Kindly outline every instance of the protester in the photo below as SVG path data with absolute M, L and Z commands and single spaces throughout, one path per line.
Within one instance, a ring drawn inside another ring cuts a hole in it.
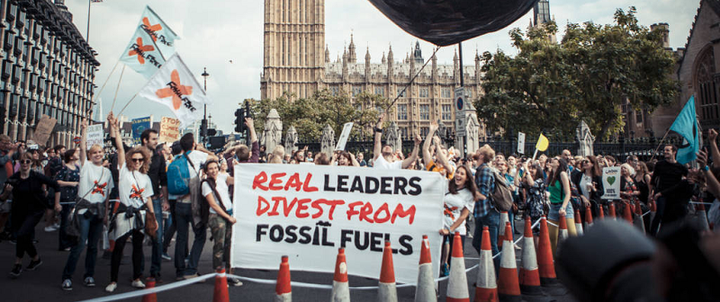
M 402 161 L 396 159 L 391 146 L 387 145 L 383 146 L 381 141 L 382 133 L 382 127 L 385 117 L 383 114 L 378 121 L 374 130 L 374 148 L 373 167 L 383 169 L 406 169 L 417 159 L 418 153 L 418 147 L 421 142 L 420 136 L 416 133 L 414 147 L 410 156 Z
M 677 147 L 673 145 L 666 145 L 663 150 L 664 160 L 660 161 L 655 165 L 653 174 L 651 179 L 650 196 L 655 200 L 656 208 L 655 218 L 653 219 L 649 233 L 654 236 L 657 234 L 660 225 L 664 218 L 666 205 L 668 199 L 662 194 L 657 193 L 670 189 L 682 181 L 682 177 L 688 174 L 688 169 L 683 165 L 676 161 Z
M 164 230 L 163 247 L 163 253 L 162 257 L 164 260 L 171 261 L 172 257 L 169 256 L 168 252 L 169 246 L 176 233 L 177 229 L 177 224 L 176 205 L 178 196 L 168 193 L 168 197 L 169 209 L 171 220 L 169 227 Z M 166 167 L 172 162 L 174 157 L 181 154 L 182 152 L 179 142 L 176 141 L 171 145 L 169 153 L 166 158 Z
M 596 156 L 589 156 L 581 162 L 582 166 L 581 174 L 573 179 L 573 181 L 581 194 L 581 198 L 586 210 L 589 206 L 593 217 L 598 216 L 597 212 L 601 203 L 601 197 L 604 193 L 601 178 L 602 174 L 600 165 L 599 165 Z M 580 216 L 584 218 L 584 214 Z
M 147 129 L 141 133 L 140 139 L 143 147 L 147 148 L 151 153 L 150 165 L 146 175 L 150 178 L 154 195 L 151 197 L 158 227 L 157 234 L 161 234 L 152 238 L 152 245 L 150 275 L 157 283 L 162 283 L 161 268 L 161 263 L 163 259 L 163 238 L 162 234 L 164 234 L 163 211 L 167 211 L 169 207 L 167 184 L 166 166 L 164 158 L 160 151 L 163 149 L 158 148 L 158 132 L 153 129 Z
M 475 227 L 472 245 L 480 254 L 483 231 L 483 227 L 488 226 L 492 252 L 494 256 L 499 253 L 497 242 L 498 233 L 500 221 L 500 214 L 494 205 L 491 196 L 495 189 L 493 171 L 489 164 L 494 160 L 495 152 L 490 146 L 486 144 L 477 150 L 474 158 L 478 163 L 475 181 L 478 190 L 476 196 L 476 202 L 473 215 L 475 220 Z M 499 256 L 494 259 L 497 269 L 499 266 Z
M 454 166 L 451 166 L 447 158 L 447 150 L 443 149 L 439 137 L 435 136 L 435 133 L 439 127 L 437 123 L 431 123 L 429 130 L 422 148 L 423 160 L 428 171 L 437 172 L 439 173 L 448 179 L 453 179 L 454 175 Z M 435 156 L 434 159 L 430 150 L 431 140 L 435 149 Z
M 98 240 L 102 237 L 103 225 L 107 224 L 109 213 L 109 196 L 114 184 L 110 170 L 102 165 L 104 154 L 102 146 L 96 144 L 87 149 L 87 121 L 83 120 L 81 124 L 82 133 L 80 146 L 79 159 L 80 168 L 79 183 L 75 194 L 82 194 L 75 206 L 75 213 L 70 227 L 75 229 L 78 234 L 76 242 L 72 247 L 68 256 L 62 275 L 63 282 L 61 286 L 63 290 L 72 290 L 72 278 L 82 251 L 87 247 L 85 263 L 84 285 L 88 287 L 94 287 L 96 283 L 94 278 L 95 266 L 98 249 Z
M 0 199 L 7 200 L 11 192 L 13 199 L 11 211 L 12 218 L 11 223 L 12 229 L 15 233 L 16 243 L 16 256 L 13 268 L 10 273 L 11 277 L 16 278 L 20 276 L 22 272 L 22 259 L 25 253 L 32 259 L 26 269 L 32 271 L 43 263 L 33 243 L 35 235 L 35 227 L 43 217 L 46 207 L 43 185 L 54 188 L 55 189 L 54 210 L 61 211 L 60 200 L 60 193 L 58 183 L 42 174 L 32 170 L 31 165 L 33 161 L 33 156 L 29 153 L 23 153 L 20 158 L 20 170 L 9 178 L 5 187 L 5 190 Z
M 533 224 L 539 219 L 547 214 L 544 207 L 548 205 L 548 199 L 549 195 L 543 176 L 540 165 L 537 163 L 530 164 L 530 160 L 523 163 L 523 168 L 525 172 L 523 178 L 523 186 L 527 192 L 524 209 L 524 217 L 530 217 Z M 540 230 L 537 226 L 534 230 Z
M 449 180 L 448 189 L 443 198 L 444 206 L 444 211 L 443 228 L 439 231 L 444 237 L 443 253 L 441 259 L 442 266 L 441 271 L 442 276 L 447 276 L 449 273 L 449 257 L 452 253 L 454 234 L 457 231 L 461 236 L 462 246 L 464 246 L 467 230 L 465 224 L 465 219 L 474 211 L 475 201 L 476 187 L 468 166 L 459 166 L 454 178 Z
M 9 136 L 0 133 L 0 167 L 0 183 L 5 184 L 8 178 L 14 174 L 13 167 L 13 157 L 19 144 L 13 144 Z M 11 210 L 11 206 L 9 202 L 5 202 L 1 208 L 0 206 L 0 239 L 11 239 L 10 231 L 5 229 Z
M 617 213 L 624 213 L 624 206 L 633 206 L 638 199 L 640 192 L 635 184 L 634 178 L 635 170 L 629 164 L 625 163 L 621 165 L 620 189 L 620 193 L 621 199 L 619 203 L 617 200 L 615 202 Z
M 364 154 L 361 152 L 359 152 L 356 157 L 358 162 L 361 167 L 366 167 L 367 165 L 367 163 L 364 158 Z
M 195 189 L 191 188 L 190 193 L 183 196 L 178 197 L 175 207 L 177 230 L 174 259 L 176 271 L 176 280 L 189 279 L 199 276 L 197 269 L 199 260 L 205 243 L 207 223 L 206 217 L 201 217 L 201 213 L 193 210 L 192 203 L 197 201 L 202 196 L 196 196 L 199 187 Z M 195 143 L 194 138 L 192 133 L 187 133 L 181 137 L 180 144 L 182 151 L 181 156 L 185 157 L 188 162 L 188 169 L 190 180 L 190 187 L 194 184 L 193 179 L 198 180 L 201 171 L 201 167 L 207 160 L 214 159 L 218 159 L 213 154 Z M 188 253 L 187 249 L 188 247 L 189 225 L 191 225 L 194 234 L 194 238 L 186 266 L 185 262 L 185 258 Z M 175 160 L 180 160 L 177 156 Z
M 61 222 L 59 232 L 59 245 L 58 250 L 63 251 L 69 251 L 72 245 L 67 236 L 66 230 L 69 222 L 69 215 L 75 205 L 75 202 L 78 196 L 78 186 L 80 178 L 80 167 L 78 163 L 79 157 L 79 152 L 72 148 L 63 154 L 64 165 L 55 178 L 60 187 L 62 212 L 60 212 Z
M 550 208 L 548 212 L 549 230 L 552 251 L 555 255 L 557 243 L 559 219 L 560 215 L 566 216 L 568 234 L 574 236 L 576 232 L 574 221 L 574 217 L 573 206 L 570 202 L 571 192 L 569 177 L 567 173 L 567 164 L 564 159 L 558 158 L 553 158 L 550 163 L 551 169 L 551 175 L 548 184 L 548 190 L 550 193 Z
M 340 166 L 349 166 L 360 167 L 360 165 L 353 154 L 349 152 L 345 151 L 338 151 L 333 154 L 333 157 L 332 162 L 335 162 L 337 157 L 337 165 Z
M 111 262 L 111 283 L 104 289 L 108 292 L 114 292 L 117 287 L 119 269 L 124 247 L 130 236 L 132 236 L 132 246 L 133 280 L 131 285 L 136 288 L 145 288 L 145 284 L 141 281 L 142 273 L 143 252 L 142 245 L 146 223 L 150 224 L 148 228 L 158 229 L 158 221 L 151 222 L 146 220 L 146 210 L 148 215 L 154 215 L 153 202 L 151 198 L 154 194 L 151 179 L 147 174 L 151 163 L 151 151 L 144 147 L 136 147 L 129 150 L 126 155 L 121 138 L 118 122 L 111 113 L 108 117 L 108 121 L 111 127 L 111 136 L 115 139 L 118 146 L 119 192 L 120 204 L 110 224 L 110 238 L 115 241 Z

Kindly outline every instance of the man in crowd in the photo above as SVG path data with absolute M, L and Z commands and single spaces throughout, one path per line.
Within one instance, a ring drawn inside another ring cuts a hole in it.
M 361 151 L 357 156 L 357 160 L 360 166 L 363 167 L 367 166 L 367 162 L 364 159 L 364 155 Z
M 0 137 L 0 184 L 4 184 L 13 173 L 13 156 L 17 148 L 17 144 L 13 144 L 9 136 L 2 134 Z M 10 239 L 9 231 L 4 229 L 9 217 L 11 207 L 9 202 L 5 202 L 0 205 L 0 240 L 5 239 L 5 240 Z
M 150 167 L 147 174 L 150 178 L 152 187 L 155 194 L 152 196 L 153 206 L 158 224 L 157 236 L 152 240 L 152 252 L 150 274 L 158 282 L 162 282 L 161 275 L 161 266 L 163 250 L 163 232 L 164 228 L 163 219 L 163 211 L 167 211 L 169 208 L 167 186 L 167 180 L 165 159 L 160 149 L 157 148 L 158 144 L 158 132 L 153 129 L 147 129 L 141 133 L 141 141 L 143 146 L 149 149 L 152 153 Z
M 688 172 L 688 169 L 683 165 L 676 161 L 677 147 L 673 145 L 666 145 L 663 150 L 664 154 L 664 160 L 660 161 L 655 165 L 654 172 L 651 179 L 650 190 L 650 196 L 655 199 L 656 207 L 656 215 L 651 223 L 650 232 L 654 237 L 657 233 L 664 214 L 666 203 L 666 198 L 658 193 L 677 185 Z
M 403 160 L 396 160 L 391 145 L 382 145 L 382 126 L 385 118 L 383 114 L 380 118 L 374 130 L 374 152 L 373 165 L 375 168 L 386 169 L 406 169 L 417 159 L 419 151 L 419 146 L 422 141 L 418 133 L 416 134 L 414 147 L 411 155 Z
M 487 226 L 489 231 L 492 252 L 494 256 L 500 252 L 497 245 L 498 229 L 500 221 L 500 213 L 495 208 L 491 199 L 495 188 L 493 170 L 489 164 L 495 159 L 495 151 L 487 144 L 477 150 L 474 159 L 478 164 L 475 179 L 478 191 L 476 198 L 477 199 L 474 210 L 475 226 L 472 245 L 480 254 L 483 230 L 483 227 Z M 500 257 L 495 257 L 495 268 L 499 267 L 499 261 Z

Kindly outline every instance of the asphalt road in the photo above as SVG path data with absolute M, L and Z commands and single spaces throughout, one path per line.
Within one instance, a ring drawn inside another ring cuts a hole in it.
M 0 268 L 6 268 L 0 277 L 0 301 L 76 301 L 111 295 L 103 291 L 110 279 L 110 260 L 98 257 L 95 276 L 97 286 L 89 289 L 81 284 L 84 271 L 84 252 L 81 256 L 74 278 L 74 287 L 72 291 L 62 291 L 61 286 L 61 274 L 69 252 L 57 251 L 57 232 L 46 233 L 42 230 L 43 222 L 36 228 L 37 247 L 44 264 L 34 271 L 24 271 L 18 279 L 10 279 L 8 274 L 14 262 L 15 246 L 7 241 L 0 242 Z M 211 301 L 214 287 L 214 278 L 205 282 L 188 286 L 157 294 L 158 301 Z M 272 301 L 276 285 L 245 282 L 243 286 L 229 288 L 230 301 Z M 135 291 L 130 285 L 132 272 L 130 257 L 131 250 L 129 243 L 125 248 L 125 255 L 120 270 L 118 289 L 113 294 Z M 321 301 L 330 299 L 330 290 L 293 287 L 293 301 Z M 310 283 L 325 284 L 332 284 L 332 274 L 291 271 L 292 280 Z M 552 295 L 537 297 L 523 297 L 527 301 L 576 301 L 563 288 L 551 290 Z M 262 271 L 238 269 L 234 273 L 241 276 L 263 279 L 276 280 L 277 271 Z M 200 273 L 211 273 L 211 242 L 207 241 L 199 265 Z M 351 298 L 355 301 L 375 301 L 378 293 L 374 290 L 351 291 Z M 165 280 L 160 286 L 174 281 L 175 270 L 172 262 L 164 261 L 162 265 L 162 274 Z M 471 240 L 467 240 L 465 249 L 466 267 L 471 267 L 477 263 L 477 254 L 470 245 Z M 350 276 L 349 280 L 350 286 L 377 286 L 377 280 Z M 414 301 L 415 287 L 398 288 L 399 301 Z M 149 275 L 150 261 L 150 246 L 144 246 L 145 262 L 145 273 Z M 475 291 L 472 287 L 477 271 L 473 270 L 468 275 L 468 282 L 472 297 Z M 443 301 L 447 281 L 439 282 L 440 294 L 439 301 Z M 27 266 L 29 259 L 25 257 L 23 267 Z M 140 298 L 134 298 L 130 301 L 140 301 Z M 521 254 L 518 250 L 517 257 Z

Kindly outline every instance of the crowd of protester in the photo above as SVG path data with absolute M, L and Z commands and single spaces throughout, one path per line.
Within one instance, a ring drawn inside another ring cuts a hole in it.
M 119 132 L 118 119 L 111 114 L 107 117 L 113 148 L 107 150 L 101 145 L 86 146 L 88 122 L 82 122 L 82 140 L 76 149 L 60 145 L 43 149 L 31 141 L 13 143 L 6 135 L 0 135 L 0 183 L 5 184 L 0 200 L 0 239 L 15 243 L 16 254 L 10 274 L 14 278 L 19 278 L 24 270 L 35 270 L 43 262 L 34 244 L 36 226 L 44 219 L 44 232 L 58 232 L 58 251 L 69 252 L 61 277 L 61 289 L 73 290 L 73 275 L 82 252 L 87 249 L 82 285 L 95 287 L 95 265 L 98 254 L 103 251 L 111 260 L 110 282 L 104 289 L 112 293 L 118 286 L 118 276 L 125 245 L 129 240 L 132 245 L 132 287 L 143 288 L 144 263 L 143 242 L 152 245 L 149 275 L 158 282 L 170 281 L 160 273 L 163 261 L 173 261 L 176 281 L 198 277 L 200 270 L 198 264 L 210 231 L 212 260 L 212 269 L 230 268 L 230 249 L 233 224 L 237 222 L 233 213 L 234 166 L 242 163 L 306 164 L 429 171 L 441 174 L 449 183 L 444 197 L 443 228 L 438 232 L 444 236 L 441 275 L 448 275 L 453 235 L 458 231 L 464 244 L 466 238 L 471 238 L 473 247 L 479 252 L 484 226 L 489 230 L 492 253 L 498 254 L 498 233 L 501 227 L 501 213 L 493 197 L 497 177 L 501 177 L 512 191 L 512 207 L 508 214 L 510 223 L 529 217 L 533 223 L 545 216 L 548 220 L 553 254 L 557 245 L 559 217 L 566 216 L 569 235 L 575 234 L 574 212 L 590 211 L 593 217 L 609 212 L 611 203 L 619 214 L 627 207 L 641 207 L 643 213 L 648 212 L 653 203 L 657 209 L 655 217 L 643 216 L 648 233 L 654 236 L 662 226 L 683 220 L 691 209 L 690 201 L 711 201 L 720 195 L 720 153 L 716 144 L 717 132 L 710 130 L 710 155 L 702 151 L 698 154 L 699 169 L 676 162 L 677 148 L 671 144 L 663 147 L 664 158 L 644 162 L 630 155 L 623 164 L 612 156 L 573 156 L 569 149 L 556 156 L 540 154 L 538 158 L 497 153 L 487 144 L 464 158 L 452 147 L 447 148 L 435 133 L 439 126 L 432 124 L 425 139 L 415 134 L 413 150 L 407 154 L 381 143 L 383 118 L 375 125 L 373 153 L 368 154 L 340 151 L 313 154 L 305 147 L 295 151 L 279 146 L 270 151 L 259 145 L 252 118 L 245 119 L 250 135 L 247 144 L 231 144 L 219 152 L 210 152 L 196 142 L 192 134 L 185 134 L 179 141 L 169 144 L 159 144 L 156 130 L 147 130 L 141 134 L 141 144 L 133 147 L 125 145 Z M 620 166 L 620 200 L 603 199 L 602 167 Z M 717 200 L 709 216 L 711 223 L 720 223 Z M 228 284 L 239 286 L 243 283 L 230 277 Z M 28 266 L 22 266 L 25 253 L 31 258 Z M 178 179 L 177 169 L 184 169 L 186 174 Z M 194 235 L 190 243 L 190 230 Z

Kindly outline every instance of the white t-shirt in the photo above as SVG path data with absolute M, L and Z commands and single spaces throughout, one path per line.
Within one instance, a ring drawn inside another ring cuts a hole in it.
M 385 169 L 402 169 L 402 162 L 401 160 L 397 160 L 391 163 L 390 163 L 381 155 L 374 161 L 373 166 L 374 168 Z
M 118 191 L 120 200 L 124 205 L 139 208 L 144 204 L 146 199 L 154 195 L 154 194 L 149 176 L 138 171 L 129 171 L 127 168 L 125 163 L 123 163 L 119 173 L 119 186 Z
M 114 188 L 114 183 L 111 172 L 109 169 L 102 166 L 98 166 L 87 160 L 80 170 L 80 177 L 78 191 L 78 197 L 82 197 L 91 203 L 99 203 L 104 202 L 109 195 L 111 190 Z
M 190 161 L 188 164 L 190 178 L 197 176 L 201 166 L 202 165 L 207 161 L 208 155 L 209 154 L 202 152 L 193 150 L 187 156 Z M 192 162 L 192 165 L 189 163 Z M 195 167 L 193 170 L 193 166 Z
M 593 181 L 591 177 L 586 175 L 587 174 L 583 173 L 581 179 L 580 184 L 580 188 L 581 192 L 586 198 L 590 198 L 590 192 L 588 189 L 588 184 L 592 184 Z
M 233 209 L 232 201 L 229 195 L 229 188 L 227 184 L 228 173 L 218 173 L 216 181 L 216 191 L 220 194 L 220 198 L 225 209 L 229 211 Z M 208 182 L 203 182 L 202 187 L 202 195 L 206 196 L 214 192 L 212 190 Z M 217 214 L 217 212 L 210 206 L 210 213 Z M 213 194 L 214 199 L 217 204 L 219 201 L 217 196 Z
M 475 203 L 472 193 L 467 189 L 464 188 L 459 190 L 457 194 L 452 194 L 448 191 L 443 198 L 444 204 L 444 216 L 443 223 L 445 228 L 449 228 L 456 220 L 460 218 L 461 213 L 464 208 L 467 208 L 472 215 Z M 462 236 L 466 234 L 466 228 L 465 223 L 461 223 L 455 231 L 459 232 Z

